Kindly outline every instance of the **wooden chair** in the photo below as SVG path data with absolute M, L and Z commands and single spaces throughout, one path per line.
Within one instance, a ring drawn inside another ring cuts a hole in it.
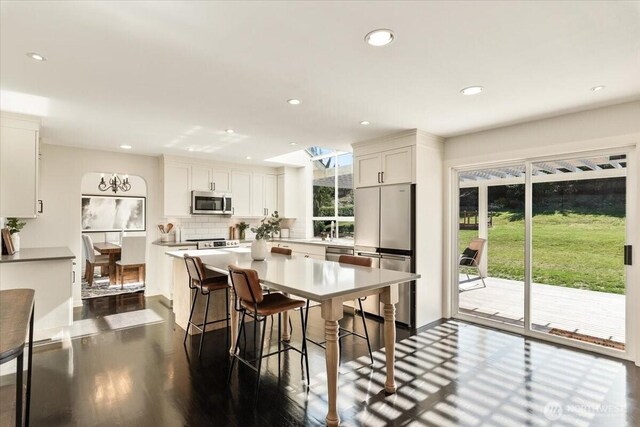
M 96 255 L 91 237 L 85 234 L 82 235 L 84 252 L 86 263 L 85 274 L 85 278 L 90 286 L 92 286 L 94 278 L 95 268 L 97 266 L 101 268 L 101 273 L 104 277 L 104 273 L 109 271 L 109 255 Z
M 251 269 L 242 269 L 233 265 L 229 265 L 229 275 L 236 297 L 239 301 L 242 314 L 240 328 L 238 332 L 234 351 L 229 372 L 228 383 L 230 382 L 236 359 L 257 372 L 256 392 L 260 383 L 260 371 L 263 358 L 278 354 L 278 368 L 280 373 L 280 361 L 282 352 L 293 350 L 301 354 L 301 362 L 305 362 L 307 383 L 309 384 L 309 370 L 306 341 L 305 326 L 305 317 L 302 308 L 306 302 L 302 300 L 292 299 L 280 293 L 264 294 L 262 290 L 257 272 Z M 238 354 L 240 336 L 245 328 L 245 316 L 253 317 L 254 322 L 262 322 L 263 326 L 257 358 L 250 360 L 245 359 Z M 282 350 L 281 329 L 281 313 L 300 308 L 300 314 L 302 330 L 302 348 L 298 349 L 287 344 Z M 266 319 L 278 314 L 278 351 L 264 355 L 263 351 L 266 332 Z M 253 366 L 253 362 L 257 362 L 257 367 Z
M 339 345 L 343 337 L 344 337 L 353 335 L 366 340 L 372 366 L 374 363 L 371 346 L 366 323 L 366 318 L 362 303 L 367 297 L 357 298 L 359 309 L 362 319 L 364 332 L 364 336 L 352 330 L 350 330 L 340 327 L 339 330 Z M 339 263 L 352 265 L 354 266 L 367 267 L 372 268 L 372 258 L 347 255 L 341 255 L 338 260 Z M 318 342 L 309 339 L 311 342 L 324 348 L 326 341 Z M 306 309 L 308 318 L 309 301 L 307 299 Z
M 482 288 L 487 287 L 479 267 L 486 244 L 486 239 L 482 238 L 474 238 L 463 252 L 459 261 L 459 266 L 463 267 L 476 269 L 479 277 L 482 282 Z M 465 289 L 459 288 L 459 292 L 480 288 L 473 286 Z M 466 271 L 467 280 L 472 280 Z
M 146 236 L 125 236 L 122 238 L 121 253 L 121 259 L 116 262 L 116 282 L 120 281 L 122 289 L 124 285 L 124 273 L 125 269 L 129 269 L 136 268 L 138 271 L 138 281 L 145 282 L 146 253 Z
M 227 340 L 229 337 L 229 323 L 230 319 L 229 306 L 229 286 L 227 276 L 211 272 L 205 268 L 200 258 L 191 256 L 185 254 L 184 257 L 187 270 L 189 277 L 189 289 L 195 290 L 183 343 L 185 345 L 188 335 L 188 331 L 190 326 L 195 328 L 201 332 L 201 336 L 198 355 L 201 355 L 204 337 L 207 325 L 224 321 L 227 323 Z M 226 317 L 223 319 L 207 322 L 208 311 L 211 293 L 219 290 L 225 290 L 226 304 Z M 192 319 L 198 295 L 199 294 L 206 296 L 206 302 L 203 323 L 199 324 L 193 323 Z

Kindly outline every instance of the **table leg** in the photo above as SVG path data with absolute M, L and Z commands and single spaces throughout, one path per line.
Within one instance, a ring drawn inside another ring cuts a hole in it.
M 282 323 L 284 327 L 281 332 L 281 340 L 286 342 L 290 341 L 291 337 L 289 326 L 289 313 L 290 312 L 286 311 L 282 313 Z M 288 296 L 288 294 L 286 293 L 282 293 L 286 296 Z
M 116 254 L 114 253 L 110 253 L 109 256 L 109 272 L 110 284 L 116 284 Z
M 235 293 L 232 286 L 229 277 L 229 283 L 231 287 L 229 291 L 229 301 L 230 323 L 230 332 L 229 330 L 230 338 L 230 346 L 229 353 L 234 355 L 235 351 L 235 344 L 237 339 L 238 327 L 238 313 L 235 308 Z
M 336 426 L 340 424 L 340 420 L 337 407 L 338 384 L 339 374 L 339 362 L 340 358 L 338 341 L 339 339 L 339 325 L 338 321 L 343 315 L 343 309 L 340 301 L 329 300 L 322 303 L 322 317 L 325 321 L 326 355 L 325 353 L 327 376 L 328 410 L 326 418 L 326 422 L 328 426 Z
M 27 373 L 26 396 L 25 425 L 29 427 L 30 419 L 30 411 L 31 393 L 32 371 L 33 338 L 35 303 L 32 309 L 29 327 L 29 339 L 28 350 Z
M 16 426 L 22 426 L 23 406 L 23 363 L 24 351 L 16 358 L 16 413 L 15 417 L 16 422 Z
M 386 363 L 386 370 L 387 372 L 385 384 L 385 391 L 390 394 L 395 393 L 397 388 L 395 381 L 395 369 L 394 365 L 395 353 L 396 329 L 395 322 L 395 313 L 396 309 L 394 304 L 384 304 L 384 334 Z
M 393 285 L 389 287 L 384 288 L 380 295 L 380 301 L 384 304 L 383 308 L 384 314 L 384 337 L 385 345 L 386 367 L 386 371 L 385 392 L 392 394 L 396 393 L 397 387 L 395 380 L 395 346 L 396 336 L 395 313 L 395 305 L 398 300 L 398 292 L 397 285 Z

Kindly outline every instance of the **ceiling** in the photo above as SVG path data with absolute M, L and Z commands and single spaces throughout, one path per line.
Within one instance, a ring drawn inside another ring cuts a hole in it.
M 131 145 L 134 153 L 208 156 L 230 161 L 257 161 L 312 145 L 348 149 L 350 143 L 414 127 L 446 137 L 579 110 L 640 99 L 640 2 L 135 2 L 0 2 L 0 85 L 5 110 L 10 100 L 28 94 L 43 102 L 46 111 L 42 133 L 44 142 L 117 151 L 122 143 Z M 397 39 L 381 49 L 365 44 L 363 35 L 376 28 L 392 28 Z M 459 90 L 470 85 L 484 85 L 484 93 L 464 97 Z M 40 63 L 25 56 L 26 51 L 42 53 L 48 60 Z M 298 97 L 302 104 L 292 107 L 285 100 Z M 593 92 L 591 86 L 606 85 L 603 91 Z M 372 122 L 368 127 L 359 124 L 363 119 Z

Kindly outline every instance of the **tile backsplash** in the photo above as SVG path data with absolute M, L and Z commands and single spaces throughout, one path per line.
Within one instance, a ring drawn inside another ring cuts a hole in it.
M 246 230 L 246 239 L 253 239 L 255 235 L 249 229 L 258 225 L 261 219 L 253 217 L 249 218 L 227 217 L 223 216 L 211 215 L 209 216 L 195 216 L 188 218 L 165 220 L 162 223 L 166 225 L 169 222 L 173 223 L 175 227 L 181 227 L 182 241 L 190 239 L 223 238 L 229 239 L 229 228 L 243 221 L 249 224 L 250 228 Z M 295 238 L 304 238 L 304 227 L 301 221 L 293 220 L 293 229 L 290 229 L 290 237 Z M 160 238 L 160 231 L 155 227 L 157 238 Z

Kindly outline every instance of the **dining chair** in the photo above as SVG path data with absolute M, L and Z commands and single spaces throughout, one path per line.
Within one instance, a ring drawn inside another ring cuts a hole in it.
M 302 308 L 306 303 L 302 300 L 292 299 L 281 293 L 263 294 L 257 271 L 250 269 L 243 269 L 233 265 L 229 265 L 229 276 L 242 313 L 240 327 L 237 336 L 227 382 L 230 383 L 236 359 L 257 372 L 256 392 L 259 388 L 262 359 L 277 354 L 278 358 L 278 370 L 280 374 L 281 353 L 291 350 L 301 353 L 301 361 L 306 369 L 306 380 L 309 385 L 309 370 L 305 329 L 305 316 Z M 245 327 L 245 320 L 246 316 L 253 318 L 255 322 L 262 322 L 263 325 L 257 357 L 249 361 L 238 354 L 240 337 Z M 285 343 L 286 348 L 282 349 L 281 328 L 281 313 L 300 308 L 300 314 L 302 334 L 301 350 Z M 278 350 L 264 355 L 264 340 L 266 333 L 267 318 L 277 315 L 278 315 Z M 252 365 L 255 361 L 257 366 Z
M 183 342 L 185 345 L 188 336 L 189 326 L 193 327 L 200 331 L 201 333 L 198 355 L 201 356 L 202 348 L 207 325 L 216 323 L 226 321 L 227 337 L 227 341 L 229 338 L 230 315 L 229 310 L 229 286 L 227 276 L 215 273 L 205 268 L 201 258 L 185 254 L 184 258 L 189 278 L 189 287 L 194 293 L 192 304 Z M 226 299 L 226 318 L 209 322 L 207 320 L 211 293 L 219 290 L 224 290 Z M 199 324 L 193 323 L 192 320 L 197 300 L 198 294 L 206 296 L 206 300 L 203 323 Z
M 116 284 L 119 279 L 122 289 L 124 285 L 124 273 L 125 269 L 137 268 L 138 272 L 138 281 L 144 283 L 145 277 L 146 255 L 146 236 L 125 236 L 122 238 L 121 253 L 121 259 L 116 262 Z
M 374 362 L 366 321 L 366 318 L 362 303 L 367 297 L 357 298 L 360 314 L 362 318 L 362 322 L 364 331 L 364 336 L 352 330 L 347 329 L 340 326 L 339 329 L 339 344 L 341 343 L 341 339 L 348 336 L 355 336 L 366 340 L 372 366 Z M 345 264 L 363 267 L 372 267 L 372 258 L 349 255 L 341 255 L 337 261 L 341 264 Z M 325 348 L 326 341 L 318 342 L 311 339 L 307 339 L 311 342 L 323 348 Z M 309 308 L 309 300 L 306 301 L 306 317 L 308 322 L 309 314 L 308 312 Z M 354 322 L 355 320 L 355 311 L 354 313 Z
M 85 273 L 85 278 L 90 286 L 92 286 L 94 278 L 95 268 L 97 266 L 101 268 L 101 272 L 104 276 L 104 269 L 109 270 L 109 255 L 96 255 L 91 237 L 85 234 L 82 235 L 84 253 L 86 262 Z

